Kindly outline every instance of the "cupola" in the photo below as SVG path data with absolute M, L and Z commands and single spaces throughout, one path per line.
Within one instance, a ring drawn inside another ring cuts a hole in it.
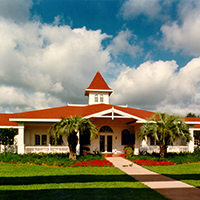
M 102 103 L 109 104 L 109 97 L 112 93 L 113 91 L 107 84 L 102 76 L 99 71 L 98 71 L 92 81 L 88 88 L 85 89 L 85 96 L 88 96 L 88 103 L 89 105 L 94 104 L 98 104 Z

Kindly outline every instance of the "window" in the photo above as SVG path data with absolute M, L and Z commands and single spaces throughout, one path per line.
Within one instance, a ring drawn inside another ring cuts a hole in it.
M 95 94 L 95 102 L 98 102 L 98 94 Z
M 100 102 L 103 102 L 104 101 L 103 94 L 101 94 L 100 97 Z
M 150 136 L 150 145 L 159 145 L 158 142 L 159 141 L 156 141 L 154 137 L 150 135 L 149 138 Z
M 85 132 L 82 134 L 80 134 L 80 144 L 83 145 L 90 145 L 90 133 L 89 132 Z
M 155 145 L 155 138 L 151 136 L 150 137 L 150 145 Z
M 42 145 L 47 145 L 47 135 L 42 135 Z
M 104 126 L 102 127 L 101 127 L 99 132 L 106 132 L 110 133 L 114 131 L 108 126 Z
M 130 134 L 130 131 L 126 129 L 125 128 L 122 132 L 122 145 L 130 145 L 135 143 L 135 134 Z
M 200 145 L 200 131 L 194 131 L 194 145 Z
M 35 145 L 47 145 L 47 135 L 35 135 Z
M 50 135 L 50 143 L 51 145 L 55 145 L 55 137 L 52 135 Z M 57 140 L 57 145 L 62 145 L 63 142 L 62 137 L 61 135 Z
M 40 145 L 40 135 L 35 135 L 35 145 Z

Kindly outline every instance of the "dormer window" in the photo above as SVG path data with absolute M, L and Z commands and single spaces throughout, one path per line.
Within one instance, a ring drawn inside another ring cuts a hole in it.
M 100 97 L 100 102 L 103 102 L 104 101 L 103 94 L 101 94 Z
M 98 94 L 95 94 L 95 102 L 98 102 Z

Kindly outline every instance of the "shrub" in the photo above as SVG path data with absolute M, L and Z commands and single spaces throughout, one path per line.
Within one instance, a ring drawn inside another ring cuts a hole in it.
M 133 155 L 133 148 L 131 147 L 126 147 L 124 148 L 125 154 L 129 155 Z
M 11 163 L 19 163 L 28 164 L 45 165 L 56 166 L 69 167 L 74 164 L 78 162 L 85 161 L 101 160 L 105 160 L 105 158 L 103 156 L 99 155 L 87 154 L 89 155 L 83 156 L 79 156 L 78 155 L 77 160 L 73 160 L 69 159 L 69 155 L 67 154 L 44 154 L 45 153 L 38 154 L 32 153 L 26 154 L 22 154 L 24 155 L 18 154 L 6 153 L 4 154 L 0 154 L 0 162 Z
M 190 163 L 195 162 L 199 162 L 200 160 L 200 152 L 196 152 L 192 153 L 178 153 L 180 154 L 174 153 L 168 153 L 168 157 L 166 158 L 161 158 L 160 159 L 159 154 L 153 153 L 154 154 L 138 155 L 125 155 L 126 158 L 133 161 L 142 159 L 145 160 L 149 160 L 156 161 L 154 160 L 161 161 L 165 161 L 172 162 L 178 164 Z

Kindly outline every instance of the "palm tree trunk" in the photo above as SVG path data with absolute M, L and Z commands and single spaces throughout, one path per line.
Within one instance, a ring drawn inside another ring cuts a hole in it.
M 74 145 L 70 144 L 69 147 L 70 151 L 69 155 L 69 159 L 76 160 L 76 145 L 74 148 Z
M 69 159 L 76 160 L 76 149 L 78 138 L 76 134 L 76 132 L 74 132 L 74 133 L 68 136 L 68 142 L 70 151 L 69 158 Z
M 165 145 L 161 146 L 160 147 L 160 156 L 161 158 L 165 158 L 167 155 L 167 146 Z

